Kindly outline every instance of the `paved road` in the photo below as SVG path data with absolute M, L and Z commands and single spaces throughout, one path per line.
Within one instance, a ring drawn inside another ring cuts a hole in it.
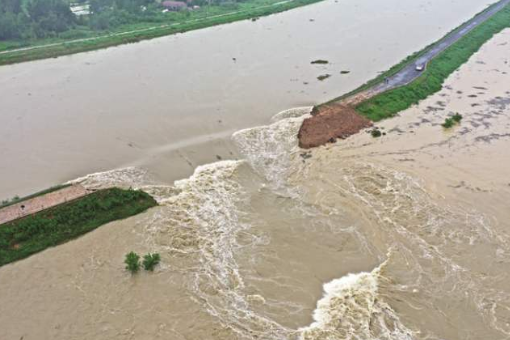
M 361 93 L 356 94 L 351 97 L 343 99 L 342 102 L 349 104 L 357 104 L 376 95 L 398 87 L 403 86 L 411 82 L 420 76 L 422 72 L 415 70 L 418 65 L 425 67 L 431 60 L 471 31 L 472 30 L 503 9 L 506 5 L 510 4 L 510 0 L 502 0 L 483 13 L 475 17 L 461 26 L 453 32 L 440 40 L 436 43 L 418 59 L 413 63 L 407 66 L 396 74 L 388 78 L 384 81 Z

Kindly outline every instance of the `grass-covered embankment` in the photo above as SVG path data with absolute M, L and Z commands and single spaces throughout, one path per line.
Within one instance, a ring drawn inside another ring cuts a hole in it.
M 205 8 L 199 12 L 191 12 L 190 16 L 183 16 L 178 19 L 167 24 L 162 23 L 154 24 L 148 23 L 123 27 L 110 34 L 82 39 L 72 40 L 59 40 L 49 41 L 48 45 L 37 42 L 33 45 L 29 43 L 25 44 L 26 50 L 13 51 L 0 54 L 0 65 L 5 65 L 40 59 L 50 58 L 130 43 L 134 43 L 140 41 L 188 31 L 260 17 L 281 12 L 322 1 L 323 0 L 309 0 L 271 1 L 261 0 L 259 1 L 248 1 L 241 4 L 239 9 L 233 10 L 221 10 L 221 6 L 214 6 L 210 11 Z
M 157 205 L 156 201 L 149 195 L 143 191 L 127 190 L 112 188 L 98 191 L 77 200 L 51 208 L 15 221 L 0 225 L 0 266 L 29 256 L 45 249 L 68 241 L 109 222 L 135 215 Z
M 433 94 L 441 90 L 444 82 L 447 78 L 463 64 L 467 62 L 472 55 L 480 49 L 482 45 L 495 35 L 504 29 L 510 27 L 510 7 L 509 5 L 481 24 L 444 51 L 430 62 L 421 76 L 409 84 L 405 86 L 388 91 L 372 98 L 360 104 L 356 108 L 359 113 L 374 121 L 379 121 L 393 116 L 399 112 L 406 109 Z

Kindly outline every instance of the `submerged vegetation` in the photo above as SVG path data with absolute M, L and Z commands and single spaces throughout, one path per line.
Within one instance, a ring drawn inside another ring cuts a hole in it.
M 451 128 L 455 125 L 460 123 L 463 117 L 458 113 L 457 113 L 451 117 L 445 119 L 445 121 L 442 125 L 443 128 L 447 129 Z
M 321 75 L 316 78 L 320 81 L 323 81 L 332 76 L 329 74 L 323 74 L 325 75 Z
M 131 252 L 127 254 L 126 255 L 124 263 L 126 264 L 126 270 L 130 271 L 133 274 L 138 272 L 140 268 L 140 256 L 133 252 Z
M 382 136 L 382 132 L 378 129 L 373 129 L 372 131 L 371 129 L 371 133 L 370 131 L 372 137 L 377 138 Z
M 126 218 L 144 211 L 158 204 L 150 195 L 142 191 L 128 190 L 113 188 L 98 191 L 77 200 L 51 208 L 15 221 L 0 225 L 0 266 L 29 256 L 50 247 L 66 242 L 109 222 L 120 219 Z
M 430 62 L 426 69 L 421 76 L 409 84 L 405 86 L 385 92 L 366 101 L 357 106 L 357 111 L 373 121 L 377 121 L 394 116 L 397 113 L 406 109 L 433 94 L 441 90 L 445 80 L 450 75 L 469 59 L 490 38 L 504 29 L 510 27 L 510 6 L 507 5 L 504 9 L 497 13 L 444 51 Z
M 460 123 L 463 118 L 463 116 L 461 115 L 462 114 L 456 113 L 452 116 L 452 118 L 456 123 Z
M 124 262 L 126 265 L 125 269 L 133 274 L 137 273 L 140 269 L 141 265 L 140 264 L 140 255 L 132 251 L 126 254 Z M 158 265 L 160 261 L 160 256 L 157 252 L 153 254 L 149 253 L 144 255 L 142 264 L 146 271 L 153 271 L 156 265 Z
M 329 62 L 330 61 L 319 59 L 317 60 L 315 60 L 310 63 L 312 64 L 328 64 Z
M 143 265 L 145 270 L 149 271 L 153 271 L 156 265 L 158 265 L 160 261 L 160 256 L 158 253 L 154 253 L 154 254 L 149 253 L 143 256 Z
M 0 37 L 0 65 L 53 57 L 87 51 L 164 36 L 236 21 L 257 18 L 317 2 L 323 0 L 294 0 L 290 1 L 264 0 L 227 1 L 223 0 L 193 0 L 186 2 L 182 1 L 183 9 L 166 11 L 158 1 L 152 0 L 100 0 L 78 1 L 88 6 L 89 14 L 76 16 L 69 9 L 69 0 L 49 0 L 63 12 L 62 2 L 66 4 L 65 10 L 66 16 L 71 15 L 69 20 L 56 20 L 52 11 L 45 11 L 38 24 L 27 24 L 27 8 L 24 0 L 5 0 L 9 2 L 22 2 L 20 6 L 16 5 L 16 12 L 5 6 L 0 7 L 0 32 L 5 24 L 3 16 L 10 18 L 14 16 L 21 21 L 15 25 L 14 33 Z M 53 27 L 45 23 L 58 21 L 61 26 Z M 25 0 L 29 2 L 43 2 L 48 0 Z M 25 32 L 27 27 L 37 27 Z M 12 25 L 12 20 L 8 18 L 8 24 Z
M 455 125 L 455 121 L 451 118 L 446 118 L 444 123 L 442 125 L 443 128 L 447 129 L 451 128 Z

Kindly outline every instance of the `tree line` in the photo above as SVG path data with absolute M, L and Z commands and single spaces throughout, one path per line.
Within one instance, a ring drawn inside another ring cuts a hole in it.
M 56 37 L 81 37 L 77 35 L 92 30 L 108 30 L 123 25 L 141 22 L 163 22 L 169 20 L 161 12 L 161 8 L 159 2 L 155 0 L 21 0 L 0 0 L 0 41 L 13 40 L 31 40 Z M 69 7 L 71 2 L 89 5 L 90 15 L 76 16 Z M 193 0 L 190 4 L 202 6 L 209 4 L 233 3 L 247 0 Z
M 77 23 L 77 19 L 70 9 L 69 4 L 62 0 L 0 0 L 0 40 L 34 39 L 54 36 L 71 28 Z
M 159 13 L 159 4 L 154 0 L 89 0 L 91 16 L 90 14 L 88 25 L 93 29 L 98 30 L 104 30 L 122 25 L 144 21 L 154 21 Z

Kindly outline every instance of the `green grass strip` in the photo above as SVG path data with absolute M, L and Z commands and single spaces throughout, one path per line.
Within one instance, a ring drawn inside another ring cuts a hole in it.
M 11 53 L 0 54 L 0 65 L 5 65 L 72 54 L 100 49 L 129 43 L 133 43 L 141 41 L 178 33 L 183 33 L 188 31 L 195 30 L 228 23 L 270 15 L 307 5 L 319 2 L 324 0 L 293 0 L 293 1 L 278 3 L 272 6 L 268 6 L 244 10 L 240 12 L 229 14 L 227 13 L 223 16 L 204 18 L 197 21 L 179 23 L 176 25 L 160 27 L 161 23 L 154 27 L 154 29 L 122 35 L 103 36 L 93 40 L 65 43 L 54 46 L 43 47 L 31 50 L 14 51 Z
M 0 266 L 25 258 L 33 254 L 73 239 L 102 225 L 112 221 L 126 218 L 142 212 L 158 204 L 150 195 L 142 191 L 128 190 L 113 188 L 98 191 L 68 203 L 51 208 L 15 221 L 0 225 Z
M 444 51 L 430 62 L 421 76 L 409 84 L 405 86 L 383 93 L 368 100 L 362 103 L 356 107 L 357 111 L 371 120 L 376 122 L 393 116 L 399 112 L 408 108 L 431 95 L 440 91 L 445 80 L 462 65 L 468 61 L 472 55 L 478 51 L 482 46 L 496 34 L 505 29 L 510 27 L 510 5 L 506 7 L 470 32 Z

